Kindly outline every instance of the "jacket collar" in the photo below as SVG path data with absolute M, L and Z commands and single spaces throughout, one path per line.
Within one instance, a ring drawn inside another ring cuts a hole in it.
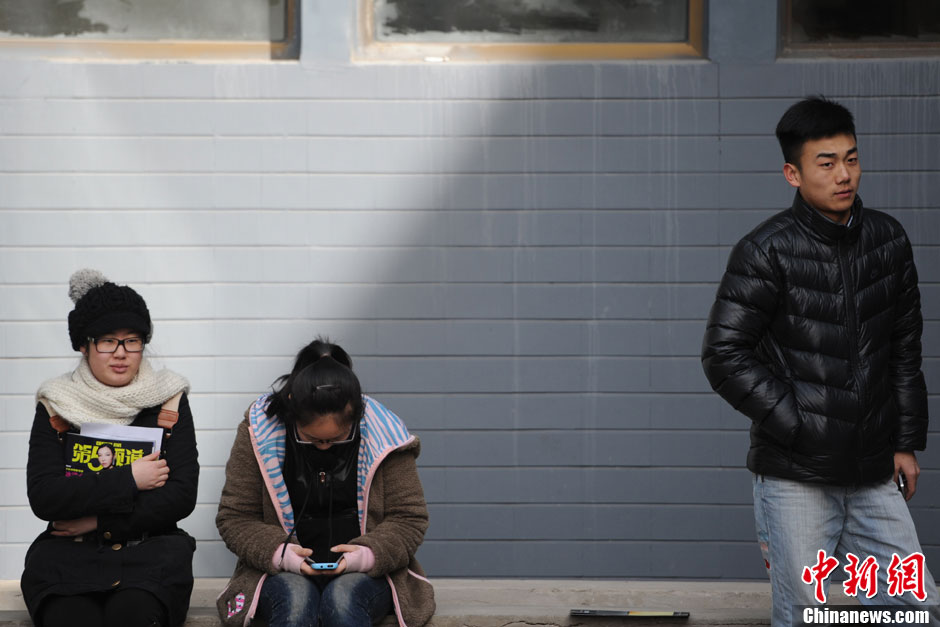
M 284 423 L 277 417 L 269 417 L 266 412 L 270 399 L 270 394 L 264 394 L 257 399 L 248 410 L 249 434 L 271 499 L 277 506 L 278 515 L 286 531 L 294 527 L 294 515 L 286 483 L 283 477 L 283 467 L 285 455 L 285 441 L 288 436 Z M 361 440 L 358 459 L 357 499 L 359 507 L 359 521 L 365 520 L 365 498 L 375 470 L 390 452 L 415 445 L 416 438 L 410 434 L 398 416 L 370 397 L 364 395 L 365 409 L 360 426 Z
M 861 198 L 857 194 L 851 210 L 851 219 L 848 225 L 838 224 L 827 218 L 806 203 L 797 190 L 791 209 L 799 223 L 804 227 L 816 238 L 826 243 L 833 244 L 843 239 L 855 240 L 861 231 L 861 227 L 864 217 L 864 208 Z

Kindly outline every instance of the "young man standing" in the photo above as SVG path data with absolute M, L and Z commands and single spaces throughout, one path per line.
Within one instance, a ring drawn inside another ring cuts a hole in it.
M 921 368 L 921 317 L 918 281 L 910 244 L 902 226 L 889 215 L 864 207 L 857 193 L 861 172 L 853 118 L 847 108 L 819 96 L 796 102 L 782 117 L 775 130 L 785 158 L 784 177 L 797 190 L 791 207 L 760 224 L 734 247 L 709 317 L 702 350 L 703 368 L 713 389 L 752 421 L 747 466 L 754 474 L 754 503 L 758 537 L 771 577 L 774 627 L 800 624 L 793 606 L 818 605 L 836 565 L 845 572 L 861 603 L 887 605 L 931 605 L 935 622 L 938 591 L 926 565 L 905 500 L 914 496 L 920 471 L 914 452 L 925 448 L 927 433 L 927 391 Z M 899 573 L 907 576 L 899 586 Z

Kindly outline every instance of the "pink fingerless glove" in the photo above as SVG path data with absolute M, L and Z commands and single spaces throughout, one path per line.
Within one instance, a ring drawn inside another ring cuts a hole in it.
M 301 549 L 302 547 L 296 544 L 288 544 L 285 551 L 282 543 L 276 549 L 272 557 L 272 565 L 278 570 L 301 574 L 301 566 L 304 562 L 304 558 L 296 553 L 293 549 Z
M 344 553 L 343 557 L 346 562 L 346 567 L 345 572 L 368 572 L 374 567 L 375 561 L 375 557 L 373 551 L 368 547 L 360 546 L 355 550 L 350 552 Z

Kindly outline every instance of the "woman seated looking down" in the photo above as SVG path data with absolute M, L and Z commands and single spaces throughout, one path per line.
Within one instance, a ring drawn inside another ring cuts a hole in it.
M 216 603 L 225 625 L 242 625 L 257 621 L 270 626 L 368 627 L 393 611 L 401 627 L 422 627 L 435 612 L 433 589 L 414 557 L 428 525 L 428 515 L 415 460 L 419 452 L 419 441 L 392 412 L 363 394 L 348 354 L 340 347 L 318 338 L 299 352 L 291 372 L 274 381 L 274 391 L 255 400 L 239 427 L 226 469 L 226 477 L 216 521 L 222 539 L 239 558 L 233 576 Z

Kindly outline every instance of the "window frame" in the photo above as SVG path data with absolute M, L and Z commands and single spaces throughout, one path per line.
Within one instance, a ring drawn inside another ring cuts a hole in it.
M 532 42 L 382 42 L 375 38 L 374 0 L 358 0 L 358 12 L 359 42 L 352 60 L 360 62 L 482 62 L 593 61 L 679 59 L 703 59 L 705 55 L 705 31 L 706 27 L 705 0 L 687 0 L 688 12 L 688 39 L 683 42 L 631 42 L 627 43 L 567 42 L 552 43 Z
M 779 29 L 779 39 L 778 56 L 785 58 L 818 57 L 849 58 L 902 57 L 928 55 L 940 55 L 940 42 L 883 42 L 860 40 L 842 42 L 792 43 L 793 22 L 792 17 L 793 0 L 780 0 L 778 7 Z
M 257 61 L 266 60 L 295 60 L 299 58 L 300 44 L 300 0 L 285 0 L 286 13 L 285 28 L 286 38 L 282 41 L 189 40 L 119 40 L 87 38 L 39 37 L 0 37 L 0 56 L 17 56 L 55 58 L 67 57 L 107 61 L 112 60 L 177 60 L 200 61 L 235 60 Z

